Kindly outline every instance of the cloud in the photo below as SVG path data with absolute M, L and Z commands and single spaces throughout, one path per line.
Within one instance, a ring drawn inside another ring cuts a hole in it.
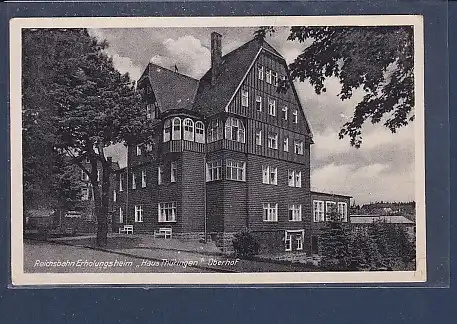
M 121 74 L 128 73 L 131 79 L 136 81 L 140 78 L 142 74 L 142 70 L 137 66 L 134 64 L 130 58 L 120 56 L 117 54 L 113 54 L 109 56 L 111 56 L 113 60 L 113 64 L 114 66 Z
M 180 72 L 196 78 L 201 78 L 206 71 L 210 68 L 210 50 L 204 46 L 202 44 L 200 40 L 190 35 L 184 36 L 176 39 L 168 38 L 163 43 L 164 49 L 164 54 L 156 54 L 151 58 L 151 62 L 171 69 L 176 64 Z

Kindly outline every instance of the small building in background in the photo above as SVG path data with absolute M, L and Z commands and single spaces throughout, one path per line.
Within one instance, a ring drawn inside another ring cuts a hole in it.
M 394 224 L 400 226 L 404 228 L 411 239 L 415 239 L 415 232 L 416 226 L 415 222 L 401 215 L 368 215 L 350 215 L 350 223 L 352 231 L 367 231 L 370 224 L 377 222 L 388 224 Z

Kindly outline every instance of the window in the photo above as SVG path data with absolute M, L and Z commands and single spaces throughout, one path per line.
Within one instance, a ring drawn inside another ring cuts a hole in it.
M 141 148 L 138 144 L 136 147 L 136 155 L 139 156 L 142 154 Z
M 284 138 L 283 146 L 283 150 L 286 152 L 290 151 L 289 150 L 289 138 L 287 137 Z
M 222 133 L 222 123 L 217 119 L 212 121 L 208 124 L 207 141 L 209 143 L 214 142 L 223 138 Z
M 294 148 L 295 154 L 303 155 L 304 154 L 303 151 L 303 142 L 301 141 L 294 141 Z
M 141 187 L 144 188 L 145 188 L 147 184 L 146 183 L 146 172 L 147 171 L 143 170 L 141 172 Z
M 301 171 L 295 171 L 295 187 L 301 187 Z
M 222 160 L 219 160 L 215 161 L 207 162 L 206 175 L 206 180 L 207 182 L 212 181 L 219 180 L 221 179 L 222 171 Z
M 262 145 L 262 130 L 257 130 L 256 132 L 255 139 L 256 145 Z
M 297 250 L 303 250 L 303 235 L 301 234 L 297 236 L 296 239 L 297 246 Z
M 170 182 L 176 182 L 177 176 L 177 163 L 175 162 L 171 162 L 170 169 Z
M 171 126 L 171 122 L 170 120 L 166 120 L 164 123 L 163 134 L 163 142 L 168 142 L 170 140 Z
M 100 180 L 100 171 L 101 170 L 97 169 L 97 182 L 101 181 Z
M 119 223 L 123 223 L 124 222 L 123 211 L 122 207 L 120 207 L 119 210 Z
M 176 202 L 167 202 L 165 203 L 159 203 L 158 206 L 158 222 L 176 222 L 177 206 Z
M 341 221 L 346 222 L 347 222 L 347 203 L 343 202 L 338 202 L 338 213 L 341 219 Z
M 228 160 L 226 162 L 226 179 L 231 180 L 241 181 L 245 181 L 245 162 L 240 161 Z
M 89 179 L 89 177 L 87 173 L 83 170 L 81 170 L 81 180 L 84 181 L 88 181 Z
M 288 186 L 291 187 L 295 187 L 295 171 L 291 170 L 288 170 Z
M 268 184 L 277 185 L 277 168 L 275 167 L 266 166 L 262 166 L 262 181 L 264 184 Z
M 325 220 L 328 221 L 330 220 L 330 215 L 333 210 L 334 207 L 336 203 L 332 201 L 326 201 L 325 204 L 325 212 L 326 212 L 325 216 Z
M 264 68 L 263 66 L 259 66 L 258 69 L 258 78 L 259 80 L 263 80 L 264 78 Z
M 87 188 L 82 188 L 81 191 L 81 200 L 85 201 L 89 200 L 89 189 Z
M 172 140 L 180 140 L 181 138 L 181 120 L 179 117 L 175 117 L 173 120 L 172 125 L 173 123 Z
M 272 72 L 273 81 L 273 85 L 276 86 L 278 86 L 278 73 L 276 72 Z
M 158 185 L 161 185 L 163 182 L 163 170 L 162 166 L 159 166 L 158 169 Z
M 268 100 L 268 105 L 269 115 L 274 116 L 276 116 L 276 100 L 269 97 Z
M 225 138 L 229 140 L 245 143 L 245 133 L 244 126 L 241 120 L 232 117 L 228 117 L 226 121 L 225 128 Z
M 285 251 L 292 251 L 292 235 L 286 232 L 285 237 Z
M 143 207 L 140 205 L 135 205 L 135 222 L 143 222 Z
M 249 106 L 248 102 L 249 104 L 249 95 L 248 91 L 244 90 L 242 90 L 241 93 L 241 103 L 242 107 L 247 107 Z
M 313 218 L 314 222 L 320 222 L 324 221 L 324 203 L 323 201 L 315 200 L 313 202 Z
M 272 82 L 272 71 L 268 69 L 266 71 L 266 82 L 269 84 L 273 83 Z
M 284 120 L 288 120 L 288 107 L 286 106 L 282 108 L 282 117 Z
M 262 110 L 262 97 L 259 95 L 257 95 L 256 98 L 256 110 L 259 112 L 263 111 Z
M 132 189 L 136 189 L 136 177 L 135 173 L 132 173 Z
M 146 107 L 146 117 L 147 119 L 151 119 L 155 118 L 154 113 L 155 113 L 153 105 L 149 104 L 147 104 Z
M 298 111 L 296 110 L 294 110 L 293 115 L 294 119 L 293 120 L 294 123 L 298 123 Z
M 278 220 L 278 204 L 270 203 L 264 203 L 263 206 L 263 221 L 268 222 L 277 222 Z
M 198 120 L 195 124 L 195 141 L 199 143 L 205 143 L 205 128 L 203 122 L 199 121 Z
M 116 202 L 117 200 L 117 194 L 116 190 L 113 190 L 113 202 Z
M 272 149 L 277 149 L 278 147 L 278 134 L 272 133 L 271 132 L 268 136 L 268 147 Z
M 191 119 L 187 118 L 185 118 L 183 123 L 184 125 L 184 140 L 193 141 L 194 141 L 194 123 Z
M 296 204 L 292 204 L 294 205 L 289 205 L 289 221 L 302 221 L 302 205 Z
M 119 191 L 122 192 L 123 190 L 123 177 L 121 173 L 119 176 Z

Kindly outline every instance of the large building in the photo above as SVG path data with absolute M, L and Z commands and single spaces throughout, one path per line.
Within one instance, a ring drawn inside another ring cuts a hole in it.
M 138 88 L 144 90 L 148 117 L 155 127 L 154 145 L 128 148 L 128 166 L 116 173 L 113 197 L 114 223 L 121 228 L 132 224 L 135 233 L 154 233 L 163 230 L 172 232 L 173 237 L 193 239 L 210 238 L 225 251 L 231 248 L 233 235 L 246 227 L 251 230 L 260 242 L 262 252 L 301 251 L 311 253 L 313 217 L 310 186 L 310 146 L 313 142 L 312 134 L 305 115 L 306 106 L 302 106 L 292 82 L 284 91 L 278 91 L 278 84 L 290 80 L 286 62 L 279 52 L 263 40 L 254 39 L 222 57 L 222 36 L 217 33 L 211 33 L 211 67 L 200 81 L 151 63 L 146 68 L 138 83 Z

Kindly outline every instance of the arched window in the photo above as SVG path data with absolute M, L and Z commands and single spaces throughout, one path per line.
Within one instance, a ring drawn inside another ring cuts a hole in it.
M 215 119 L 210 122 L 208 126 L 207 135 L 207 142 L 209 143 L 214 142 L 223 138 L 223 131 L 222 124 L 219 119 Z
M 185 118 L 183 123 L 184 125 L 184 140 L 193 141 L 194 141 L 194 123 L 191 119 L 187 118 Z
M 168 142 L 170 140 L 171 128 L 171 122 L 170 120 L 166 120 L 164 123 L 163 134 L 163 142 Z
M 205 128 L 203 122 L 199 121 L 198 120 L 195 124 L 195 141 L 199 143 L 204 143 L 205 141 Z
M 232 117 L 228 117 L 226 121 L 225 128 L 225 138 L 229 140 L 245 143 L 245 131 L 244 126 L 241 120 Z
M 172 125 L 172 140 L 180 140 L 181 138 L 181 120 L 179 117 L 175 117 L 173 120 Z

